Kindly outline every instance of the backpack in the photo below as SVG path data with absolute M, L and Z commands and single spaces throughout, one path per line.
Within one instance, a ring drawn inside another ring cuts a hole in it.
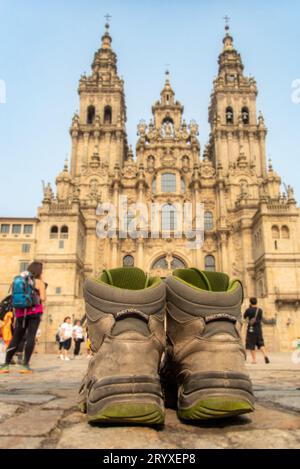
M 5 316 L 7 313 L 8 312 L 13 310 L 12 299 L 12 295 L 8 295 L 0 304 L 0 321 L 3 321 Z
M 36 297 L 34 288 L 35 282 L 34 284 L 34 279 L 31 273 L 27 272 L 23 272 L 23 273 L 15 277 L 12 284 L 12 304 L 14 308 L 19 309 L 25 309 L 30 308 L 34 306 L 36 302 Z
M 55 341 L 59 344 L 61 340 L 60 331 L 60 329 L 61 325 L 60 325 L 57 330 L 56 334 L 55 335 Z

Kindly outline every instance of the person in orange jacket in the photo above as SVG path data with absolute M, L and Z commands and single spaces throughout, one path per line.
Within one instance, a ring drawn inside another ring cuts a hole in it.
M 12 338 L 13 328 L 13 312 L 10 311 L 6 313 L 3 320 L 2 333 L 2 337 L 6 347 L 8 347 L 9 344 Z

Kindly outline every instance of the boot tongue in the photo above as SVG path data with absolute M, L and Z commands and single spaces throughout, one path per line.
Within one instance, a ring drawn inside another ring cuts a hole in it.
M 229 279 L 228 275 L 220 272 L 202 271 L 196 268 L 189 268 L 187 269 L 178 269 L 174 271 L 173 275 L 178 277 L 188 283 L 200 289 L 215 292 L 227 292 L 229 284 Z
M 101 280 L 108 284 L 119 288 L 133 290 L 140 290 L 146 288 L 148 285 L 148 278 L 142 270 L 138 268 L 134 267 L 125 267 L 108 270 L 104 270 L 101 276 Z
M 206 274 L 198 269 L 194 268 L 190 268 L 186 269 L 178 269 L 173 272 L 173 275 L 190 284 L 200 289 L 205 290 L 211 291 L 211 286 Z
M 224 274 L 225 273 L 217 272 L 205 271 L 204 273 L 211 287 L 211 290 L 215 292 L 226 292 L 228 289 L 229 283 L 229 279 L 228 275 Z

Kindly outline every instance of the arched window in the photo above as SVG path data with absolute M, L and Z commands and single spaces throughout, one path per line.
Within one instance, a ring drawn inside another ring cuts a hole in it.
M 183 195 L 186 191 L 186 186 L 184 178 L 181 178 L 181 193 L 183 193 Z
M 126 267 L 133 267 L 134 265 L 134 257 L 130 255 L 126 255 L 125 257 L 124 255 L 123 262 L 123 266 Z
M 156 193 L 156 178 L 155 176 L 152 180 L 152 193 Z
M 248 125 L 250 120 L 249 115 L 249 109 L 247 107 L 243 107 L 242 110 L 242 118 L 243 124 L 247 125 L 247 123 Z
M 285 225 L 281 227 L 281 237 L 284 239 L 289 239 L 290 235 L 290 231 L 288 227 L 288 226 Z
M 111 124 L 112 122 L 112 108 L 110 106 L 106 106 L 104 110 L 104 124 Z
M 176 228 L 177 220 L 177 216 L 176 209 L 172 204 L 167 204 L 162 207 L 161 218 L 161 225 L 162 231 L 174 231 Z
M 87 124 L 91 125 L 92 124 L 94 123 L 96 111 L 94 106 L 92 105 L 90 105 L 87 110 Z
M 204 215 L 204 228 L 207 232 L 207 230 L 212 230 L 213 228 L 213 216 L 212 212 L 208 211 L 206 211 Z
M 59 230 L 57 226 L 52 226 L 50 230 L 50 238 L 53 239 L 58 238 L 58 236 Z
M 168 263 L 165 256 L 162 256 L 153 263 L 151 269 L 154 270 L 168 270 Z
M 166 173 L 162 175 L 161 180 L 161 191 L 164 192 L 170 193 L 172 192 L 176 192 L 176 175 L 172 173 Z
M 60 238 L 67 239 L 69 235 L 69 230 L 68 226 L 64 226 L 66 225 L 62 226 L 61 230 L 60 231 L 61 235 L 60 233 Z
M 173 258 L 171 262 L 171 269 L 173 270 L 178 269 L 185 268 L 187 267 L 185 262 L 178 257 L 177 256 L 173 256 Z
M 207 255 L 205 258 L 205 270 L 208 271 L 215 271 L 215 260 L 214 256 L 210 255 Z
M 264 288 L 264 284 L 263 280 L 260 280 L 258 283 L 258 297 L 263 298 L 265 295 Z
M 273 227 L 272 225 L 272 238 L 274 239 L 278 239 L 280 238 L 280 234 L 278 226 L 274 225 Z
M 226 110 L 226 124 L 233 124 L 234 122 L 234 113 L 232 107 L 227 107 Z

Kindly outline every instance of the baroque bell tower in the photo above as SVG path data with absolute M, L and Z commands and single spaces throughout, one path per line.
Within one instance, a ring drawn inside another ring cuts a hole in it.
M 255 78 L 244 76 L 244 66 L 240 55 L 234 47 L 233 39 L 230 33 L 228 24 L 226 26 L 226 32 L 223 42 L 223 49 L 219 57 L 219 66 L 218 75 L 214 81 L 209 114 L 209 122 L 211 126 L 210 151 L 212 159 L 216 167 L 221 164 L 225 172 L 241 158 L 247 160 L 249 164 L 256 167 L 256 173 L 258 177 L 266 177 L 265 143 L 266 131 L 262 114 L 257 118 L 256 100 L 258 93 Z
M 124 82 L 117 74 L 117 57 L 111 46 L 112 40 L 109 31 L 109 25 L 107 22 L 100 49 L 95 54 L 92 66 L 92 72 L 88 77 L 85 73 L 81 78 L 79 83 L 80 113 L 74 115 L 70 132 L 72 139 L 72 150 L 71 173 L 72 177 L 80 176 L 82 172 L 91 164 L 96 166 L 98 162 L 112 170 L 116 164 L 122 166 L 125 159 L 125 154 L 127 147 L 127 139 L 125 127 L 126 121 L 126 109 L 124 91 Z

